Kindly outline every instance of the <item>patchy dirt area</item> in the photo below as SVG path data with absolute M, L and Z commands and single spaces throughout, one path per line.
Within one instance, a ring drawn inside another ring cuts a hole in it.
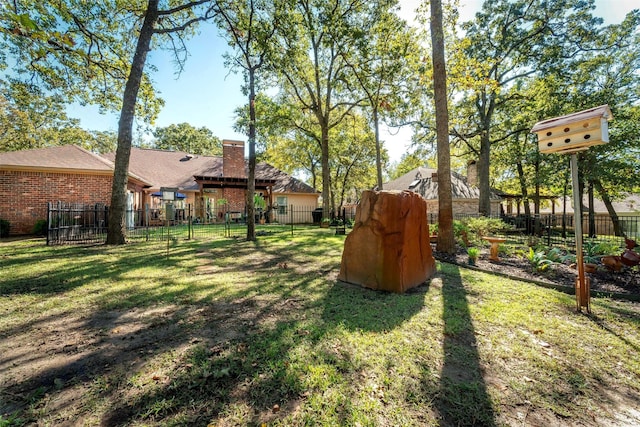
M 16 411 L 25 411 L 29 406 L 36 408 L 29 412 L 38 414 L 38 425 L 124 425 L 131 409 L 122 404 L 128 400 L 119 394 L 117 382 L 134 372 L 146 372 L 157 363 L 155 358 L 171 357 L 175 368 L 184 365 L 184 357 L 196 344 L 208 348 L 221 348 L 243 340 L 257 327 L 295 312 L 295 299 L 272 301 L 259 298 L 248 298 L 229 303 L 213 302 L 204 307 L 176 305 L 60 315 L 35 319 L 18 329 L 6 331 L 0 337 L 0 418 Z M 160 383 L 168 379 L 167 373 L 157 372 L 140 381 Z M 29 420 L 19 419 L 4 425 L 32 425 Z
M 481 252 L 475 267 L 481 270 L 544 283 L 554 286 L 566 287 L 569 291 L 574 289 L 577 271 L 574 267 L 567 264 L 557 263 L 552 264 L 544 271 L 536 271 L 526 258 L 513 255 L 509 256 L 500 256 L 500 261 L 489 261 L 489 250 L 485 248 Z M 630 268 L 625 266 L 620 272 L 613 272 L 608 270 L 600 264 L 595 273 L 589 273 L 592 292 L 599 292 L 617 294 L 640 300 L 640 268 L 636 267 Z M 468 266 L 468 256 L 462 248 L 457 254 L 451 255 L 434 251 L 434 257 L 439 260 Z

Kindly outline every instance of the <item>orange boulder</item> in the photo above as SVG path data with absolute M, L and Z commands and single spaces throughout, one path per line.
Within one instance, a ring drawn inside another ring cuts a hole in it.
M 435 263 L 429 241 L 426 202 L 422 197 L 415 193 L 407 191 L 398 192 L 386 191 L 365 191 L 357 208 L 354 228 L 346 239 L 343 252 L 339 280 L 360 285 L 369 288 L 401 293 L 411 288 L 424 283 L 435 271 Z

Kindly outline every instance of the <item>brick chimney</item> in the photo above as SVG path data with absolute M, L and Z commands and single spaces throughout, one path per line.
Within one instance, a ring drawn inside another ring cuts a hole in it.
M 478 185 L 477 178 L 477 162 L 474 160 L 470 160 L 467 164 L 467 183 L 471 186 L 476 186 Z
M 223 177 L 246 178 L 244 151 L 244 141 L 227 140 L 223 140 Z
M 433 173 L 432 174 L 431 176 L 432 182 L 438 182 L 438 176 L 437 172 Z

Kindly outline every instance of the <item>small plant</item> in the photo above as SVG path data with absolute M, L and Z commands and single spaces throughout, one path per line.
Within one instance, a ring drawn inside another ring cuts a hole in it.
M 546 257 L 548 259 L 552 262 L 555 263 L 562 263 L 565 258 L 565 254 L 558 248 L 552 248 L 547 252 Z
M 548 259 L 544 251 L 535 251 L 531 247 L 527 255 L 527 259 L 531 264 L 534 269 L 541 272 L 546 271 L 553 262 L 552 260 Z
M 47 232 L 48 228 L 47 227 L 47 221 L 42 219 L 37 221 L 36 222 L 32 230 L 32 233 L 37 236 L 44 236 Z
M 618 243 L 608 242 L 603 242 L 597 243 L 592 241 L 588 241 L 583 245 L 584 253 L 584 263 L 596 264 L 601 261 L 602 256 L 607 255 L 616 255 L 622 252 Z
M 479 249 L 476 247 L 469 247 L 467 250 L 468 257 L 468 261 L 470 265 L 475 265 L 479 255 Z

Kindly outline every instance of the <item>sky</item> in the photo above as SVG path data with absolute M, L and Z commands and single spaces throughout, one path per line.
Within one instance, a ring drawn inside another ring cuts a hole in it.
M 148 64 L 154 65 L 159 70 L 151 74 L 152 78 L 165 104 L 154 125 L 161 127 L 186 122 L 196 127 L 207 126 L 218 138 L 225 139 L 247 140 L 246 136 L 233 130 L 234 110 L 248 101 L 241 91 L 243 79 L 241 74 L 235 74 L 224 66 L 223 54 L 228 51 L 227 42 L 218 36 L 219 32 L 212 24 L 204 24 L 200 30 L 200 34 L 188 41 L 190 56 L 181 75 L 176 75 L 171 56 L 166 51 L 151 51 L 148 56 Z M 104 115 L 99 113 L 97 108 L 74 105 L 68 108 L 69 116 L 79 118 L 83 128 L 91 130 L 108 130 L 117 131 L 118 116 L 114 114 Z M 594 14 L 603 18 L 606 24 L 619 23 L 629 11 L 638 6 L 637 0 L 596 0 L 596 9 Z M 408 127 L 399 130 L 381 131 L 381 137 L 389 153 L 390 161 L 399 161 L 402 155 L 409 150 L 412 132 Z M 470 20 L 481 7 L 483 0 L 460 0 L 460 21 Z M 412 23 L 415 10 L 421 0 L 400 0 L 402 17 Z

